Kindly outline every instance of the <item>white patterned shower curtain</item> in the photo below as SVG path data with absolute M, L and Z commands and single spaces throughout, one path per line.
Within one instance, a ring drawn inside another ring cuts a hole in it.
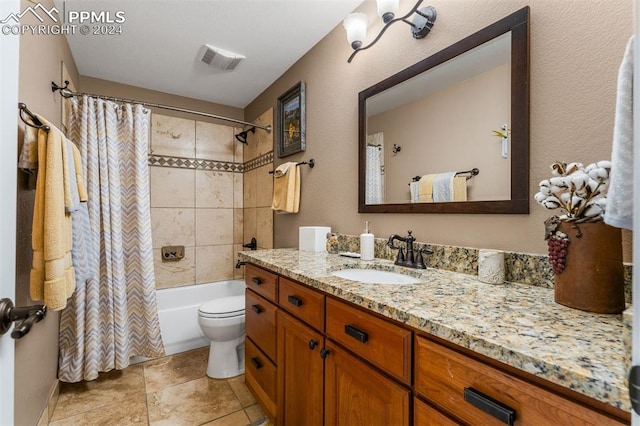
M 77 144 L 81 154 L 83 171 L 87 181 L 90 234 L 89 245 L 93 259 L 92 269 L 99 272 L 77 288 L 67 308 L 62 312 L 59 341 L 59 380 L 66 382 L 97 379 L 98 373 L 127 367 L 131 356 L 157 357 L 164 354 L 157 311 L 151 234 L 147 147 L 150 114 L 141 105 L 121 104 L 84 96 L 70 99 L 69 121 L 67 125 L 70 139 Z
M 366 184 L 365 193 L 365 204 L 383 204 L 384 185 L 383 176 L 384 170 L 383 157 L 384 147 L 383 132 L 367 135 L 365 180 Z

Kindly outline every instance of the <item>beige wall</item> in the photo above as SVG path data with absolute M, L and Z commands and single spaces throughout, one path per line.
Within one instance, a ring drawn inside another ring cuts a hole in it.
M 233 137 L 240 129 L 224 125 L 162 115 L 153 113 L 151 123 L 151 152 L 153 156 L 150 169 L 151 214 L 156 288 L 176 287 L 232 279 L 238 272 L 233 268 L 235 252 L 243 240 L 242 208 L 243 204 L 242 177 L 243 148 Z M 184 259 L 176 261 L 164 261 L 161 255 L 161 247 L 177 245 L 186 246 Z
M 468 79 L 421 99 L 369 118 L 367 125 L 368 134 L 383 132 L 384 136 L 385 166 L 384 183 L 386 203 L 406 203 L 410 201 L 409 183 L 414 176 L 453 171 L 464 171 L 477 168 L 481 171 L 479 175 L 467 181 L 467 201 L 488 200 L 505 200 L 510 198 L 510 160 L 501 158 L 501 139 L 492 134 L 491 129 L 499 129 L 503 123 L 510 123 L 510 65 L 503 65 Z M 403 149 L 395 155 L 392 151 L 394 143 Z
M 438 13 L 437 21 L 431 33 L 423 40 L 413 40 L 406 25 L 398 23 L 391 27 L 374 47 L 357 54 L 350 65 L 346 61 L 351 52 L 341 25 L 337 27 L 245 109 L 245 118 L 251 120 L 267 108 L 275 106 L 277 98 L 300 79 L 306 82 L 307 152 L 274 161 L 276 165 L 286 161 L 315 158 L 317 167 L 303 174 L 300 214 L 275 216 L 275 247 L 297 247 L 298 226 L 327 225 L 340 233 L 361 234 L 365 220 L 371 221 L 373 232 L 380 237 L 412 230 L 418 241 L 534 253 L 546 253 L 543 222 L 551 214 L 532 200 L 539 181 L 549 176 L 549 165 L 557 160 L 590 162 L 610 157 L 617 71 L 628 39 L 632 32 L 632 4 L 627 1 L 500 0 L 488 2 L 472 0 L 430 0 Z M 444 48 L 526 5 L 531 7 L 530 34 L 531 58 L 531 160 L 530 175 L 531 213 L 527 215 L 357 214 L 357 136 L 357 94 L 371 85 Z M 360 8 L 370 19 L 368 41 L 381 29 L 373 0 L 367 0 Z M 625 260 L 631 261 L 630 234 L 625 233 Z M 415 2 L 401 0 L 401 11 L 408 10 Z
M 58 328 L 59 312 L 49 312 L 44 320 L 34 326 L 29 334 L 16 342 L 15 365 L 15 425 L 35 425 L 43 412 L 48 417 L 47 403 L 50 395 L 57 384 Z M 61 82 L 61 65 L 63 60 L 73 81 L 78 81 L 78 72 L 64 36 L 25 35 L 20 38 L 19 101 L 27 104 L 30 110 L 40 114 L 55 125 L 60 126 L 61 110 L 61 97 L 52 94 L 50 85 L 52 81 Z M 29 298 L 29 273 L 32 261 L 31 242 L 31 221 L 33 212 L 34 192 L 26 186 L 23 173 L 19 172 L 17 201 L 18 209 L 17 222 L 16 305 L 23 306 L 36 303 Z M 53 7 L 53 1 L 46 0 L 41 2 L 46 8 Z M 21 3 L 21 10 L 32 4 L 24 0 Z M 30 25 L 39 23 L 30 21 L 31 17 L 25 18 Z

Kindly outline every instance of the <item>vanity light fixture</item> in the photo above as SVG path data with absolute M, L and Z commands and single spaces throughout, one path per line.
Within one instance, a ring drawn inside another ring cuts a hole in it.
M 399 0 L 377 0 L 378 13 L 385 24 L 379 33 L 373 41 L 367 45 L 363 46 L 366 36 L 367 18 L 365 14 L 359 12 L 348 15 L 343 22 L 347 35 L 348 42 L 354 50 L 348 60 L 348 64 L 352 61 L 354 57 L 359 51 L 367 49 L 377 43 L 387 29 L 393 24 L 400 21 L 410 25 L 412 34 L 414 38 L 419 39 L 426 37 L 432 28 L 435 22 L 437 14 L 435 8 L 431 6 L 419 8 L 423 0 L 419 0 L 407 14 L 401 17 L 394 19 L 396 10 L 398 9 Z M 414 14 L 412 21 L 407 20 Z

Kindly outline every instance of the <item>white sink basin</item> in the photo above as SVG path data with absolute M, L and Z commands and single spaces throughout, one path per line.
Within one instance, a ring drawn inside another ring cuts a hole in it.
M 408 275 L 393 272 L 370 269 L 344 269 L 332 272 L 332 275 L 342 278 L 363 283 L 380 284 L 413 284 L 420 283 L 420 280 Z

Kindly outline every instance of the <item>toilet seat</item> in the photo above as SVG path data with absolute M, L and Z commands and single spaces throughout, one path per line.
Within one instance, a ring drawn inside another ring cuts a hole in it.
M 206 318 L 227 318 L 243 316 L 245 312 L 245 295 L 234 296 L 217 299 L 207 302 L 200 306 L 198 310 L 199 316 Z

